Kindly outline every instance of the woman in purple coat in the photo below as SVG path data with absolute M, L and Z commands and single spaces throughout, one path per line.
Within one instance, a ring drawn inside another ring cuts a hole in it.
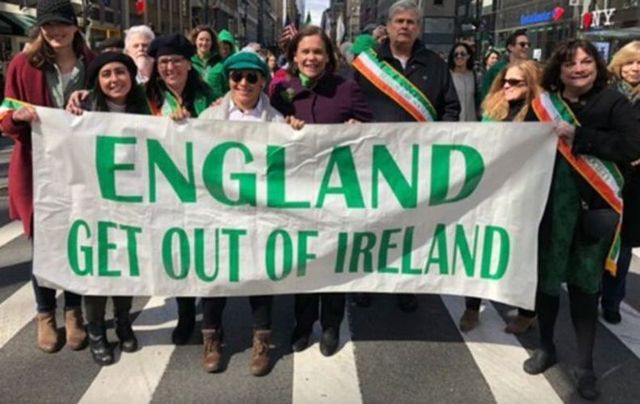
M 372 120 L 372 114 L 358 86 L 354 81 L 345 79 L 334 73 L 336 68 L 336 57 L 330 40 L 322 29 L 315 26 L 307 26 L 295 36 L 289 46 L 287 53 L 291 79 L 285 82 L 279 83 L 272 95 L 271 104 L 286 117 L 292 116 L 309 124 L 327 124 L 365 122 Z M 319 318 L 323 330 L 320 342 L 321 353 L 326 356 L 332 356 L 338 347 L 339 339 L 339 328 L 344 316 L 345 302 L 345 295 L 341 293 L 325 293 L 321 294 L 299 294 L 295 296 L 295 308 L 296 326 L 291 338 L 292 350 L 296 352 L 302 351 L 307 347 L 314 322 Z

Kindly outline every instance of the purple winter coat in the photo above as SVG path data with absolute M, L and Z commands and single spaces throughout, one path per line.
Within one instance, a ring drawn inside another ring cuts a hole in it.
M 271 105 L 285 116 L 293 116 L 304 121 L 308 124 L 331 124 L 344 123 L 350 119 L 354 119 L 361 122 L 371 122 L 372 114 L 357 83 L 352 80 L 347 80 L 333 73 L 325 72 L 313 88 L 307 89 L 303 87 L 298 77 L 293 77 L 289 80 L 278 84 L 271 97 Z

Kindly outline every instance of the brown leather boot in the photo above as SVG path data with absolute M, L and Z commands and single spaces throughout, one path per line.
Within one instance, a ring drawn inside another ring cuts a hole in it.
M 206 372 L 211 373 L 222 371 L 221 361 L 222 363 L 222 343 L 221 332 L 218 330 L 212 329 L 214 330 L 202 330 L 204 350 L 203 357 L 203 366 Z
M 66 338 L 67 344 L 71 350 L 80 350 L 85 348 L 87 344 L 87 335 L 84 323 L 82 312 L 80 308 L 73 308 L 65 311 L 65 320 Z
M 269 373 L 270 369 L 270 359 L 269 354 L 270 348 L 271 334 L 272 334 L 271 330 L 256 330 L 253 334 L 252 359 L 250 365 L 250 371 L 253 376 L 263 376 Z
M 521 334 L 536 326 L 536 317 L 527 317 L 518 315 L 512 318 L 509 322 L 505 328 L 505 332 L 513 334 Z
M 62 346 L 61 339 L 57 329 L 55 315 L 55 311 L 38 313 L 37 314 L 36 318 L 37 322 L 37 342 L 39 349 L 47 353 L 53 353 L 59 350 Z
M 466 309 L 463 314 L 460 320 L 459 327 L 462 332 L 467 332 L 472 330 L 478 326 L 479 322 L 479 310 L 474 310 Z

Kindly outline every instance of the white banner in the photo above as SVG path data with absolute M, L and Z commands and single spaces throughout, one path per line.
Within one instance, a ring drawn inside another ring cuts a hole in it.
M 556 141 L 547 123 L 477 123 L 309 125 L 297 132 L 286 125 L 195 120 L 179 123 L 163 118 L 111 113 L 87 113 L 78 118 L 56 109 L 38 108 L 41 124 L 34 124 L 33 139 L 35 224 L 34 273 L 44 282 L 83 294 L 128 295 L 184 295 L 195 296 L 275 294 L 302 292 L 390 292 L 451 294 L 481 297 L 532 309 L 537 277 L 537 232 L 551 180 Z

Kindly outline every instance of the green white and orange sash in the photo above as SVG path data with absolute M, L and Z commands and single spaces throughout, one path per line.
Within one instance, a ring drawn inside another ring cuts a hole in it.
M 172 113 L 180 111 L 182 107 L 181 105 L 175 96 L 171 91 L 163 91 L 164 100 L 162 105 L 159 109 L 152 101 L 147 100 L 148 104 L 150 110 L 154 116 L 170 116 Z M 198 115 L 201 113 L 209 106 L 206 97 L 202 96 L 196 96 L 194 103 L 194 109 Z
M 414 118 L 417 122 L 433 122 L 437 120 L 437 112 L 425 94 L 401 73 L 384 60 L 380 59 L 373 49 L 367 49 L 359 54 L 352 63 L 353 67 L 377 88 L 395 102 Z
M 0 105 L 0 120 L 2 120 L 7 112 L 21 108 L 27 106 L 31 106 L 31 104 L 12 98 L 6 96 Z
M 569 146 L 563 141 L 558 141 L 558 150 L 567 161 L 591 186 L 607 203 L 619 215 L 619 219 L 614 238 L 605 263 L 605 269 L 615 275 L 617 269 L 617 263 L 621 242 L 621 230 L 623 206 L 622 190 L 624 183 L 623 177 L 615 163 L 588 155 L 574 155 Z M 532 107 L 539 119 L 544 122 L 564 121 L 575 126 L 581 125 L 571 110 L 558 93 L 550 93 L 546 92 L 532 102 Z

